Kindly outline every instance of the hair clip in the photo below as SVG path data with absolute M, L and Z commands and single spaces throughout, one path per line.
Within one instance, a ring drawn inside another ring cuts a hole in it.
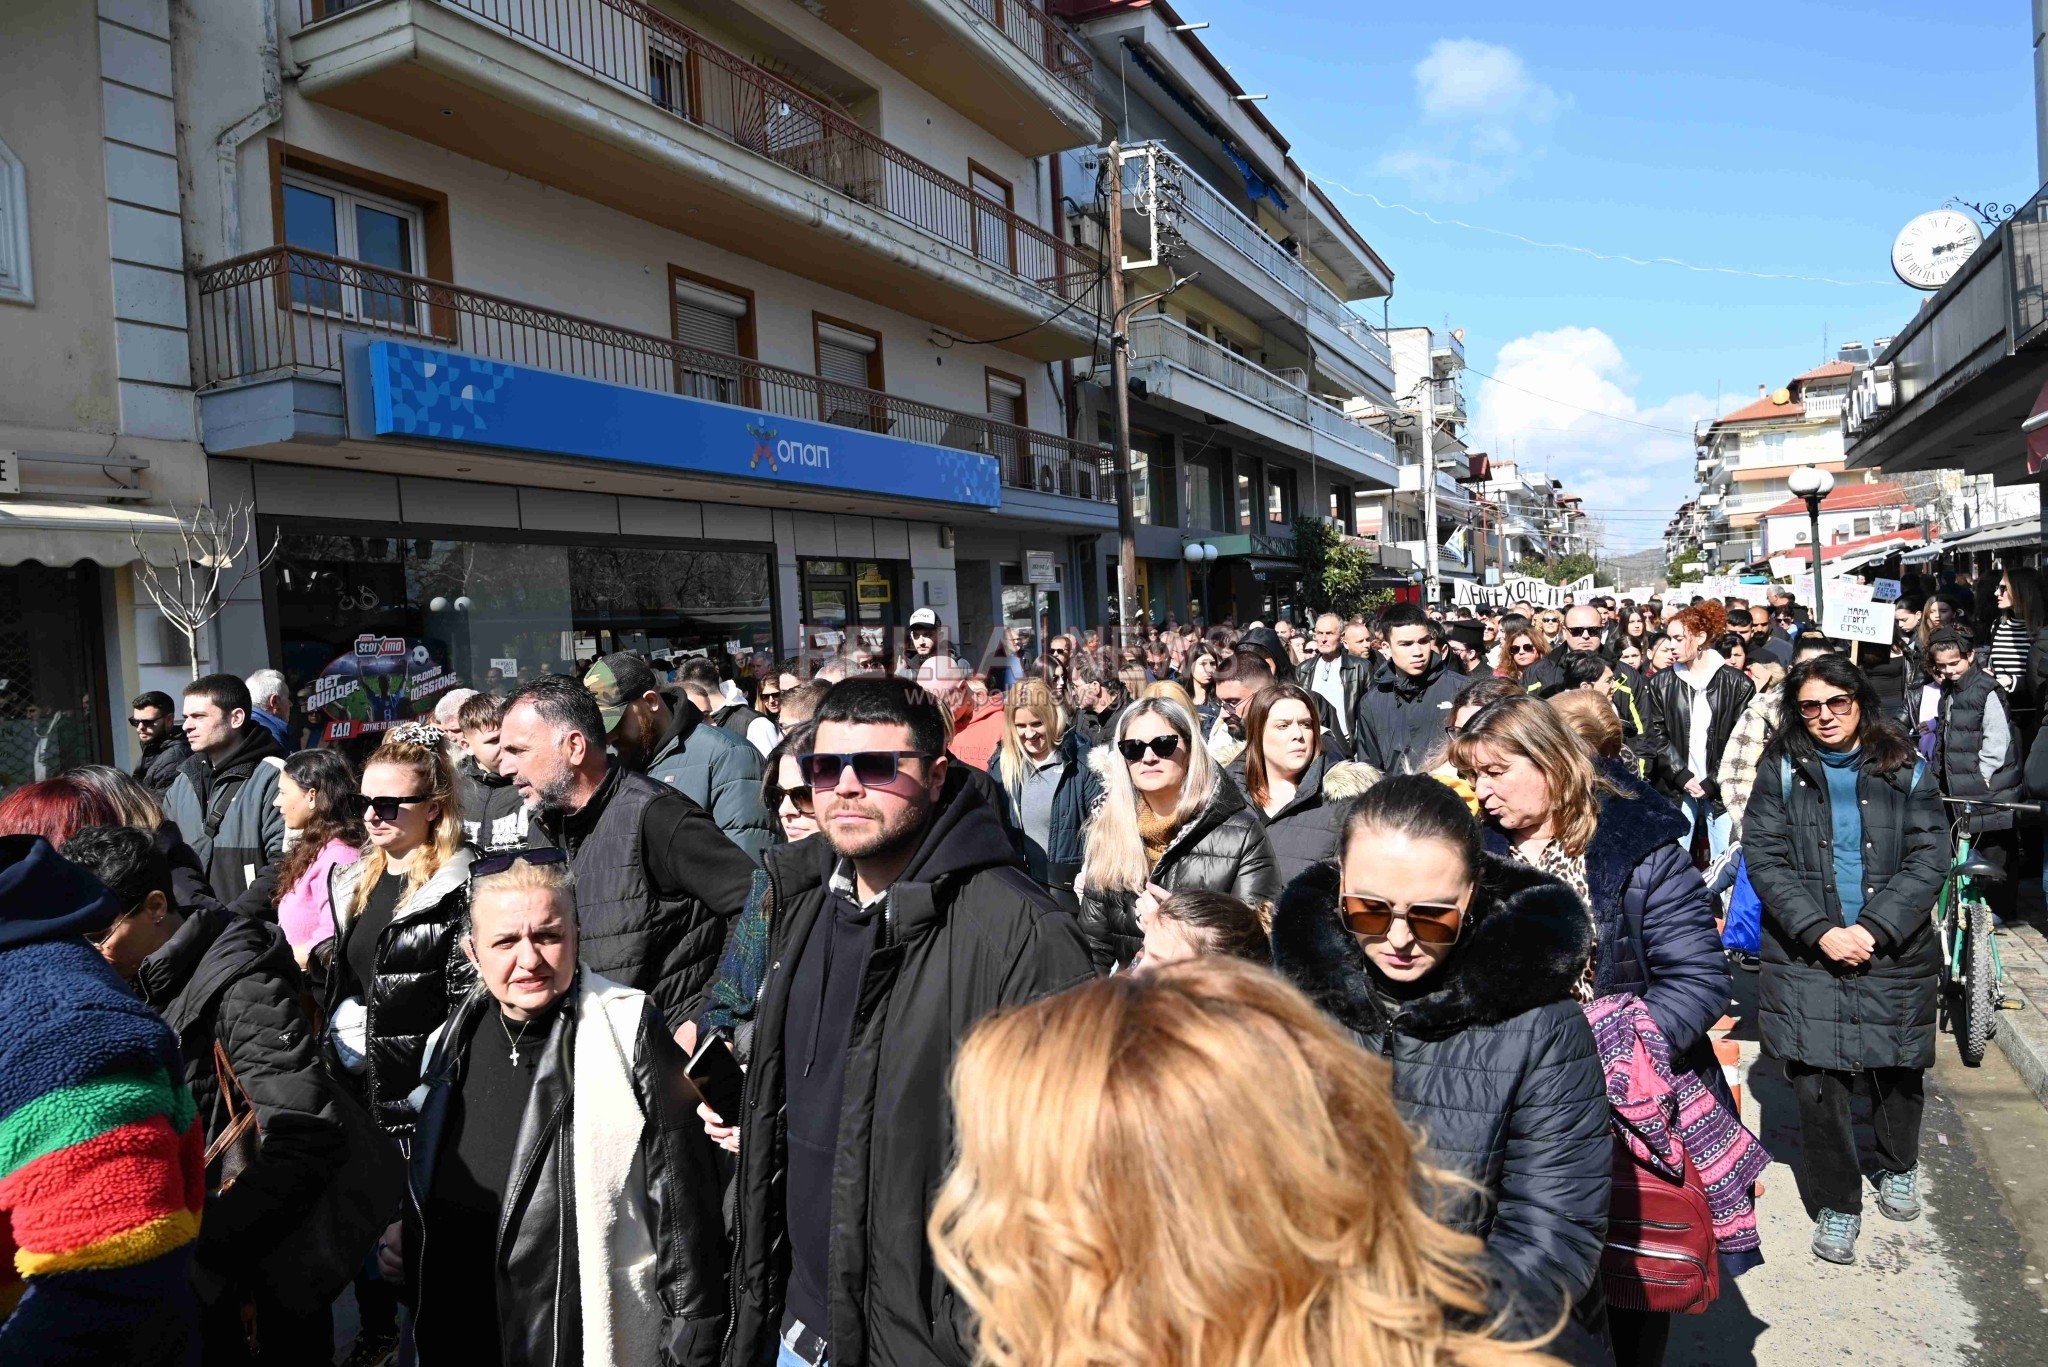
M 391 730 L 387 735 L 386 743 L 406 744 L 429 749 L 441 749 L 445 744 L 446 734 L 440 727 L 431 723 L 414 721 L 403 724 Z

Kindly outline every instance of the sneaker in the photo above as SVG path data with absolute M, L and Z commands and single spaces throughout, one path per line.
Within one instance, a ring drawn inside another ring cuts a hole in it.
M 1855 1242 L 1860 1233 L 1861 1220 L 1859 1214 L 1845 1213 L 1823 1208 L 1819 1214 L 1811 1247 L 1815 1256 L 1830 1262 L 1843 1265 L 1855 1265 Z
M 1921 1207 L 1917 1195 L 1917 1167 L 1901 1172 L 1879 1173 L 1877 1202 L 1881 1213 L 1889 1219 L 1905 1222 L 1916 1220 L 1921 1216 Z
M 340 1367 L 387 1367 L 396 1360 L 400 1339 L 395 1335 L 366 1331 L 358 1335 L 347 1354 L 341 1361 Z

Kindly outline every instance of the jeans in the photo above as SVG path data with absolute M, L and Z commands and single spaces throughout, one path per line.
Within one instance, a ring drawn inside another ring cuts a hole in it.
M 1694 824 L 1703 819 L 1707 822 L 1710 859 L 1717 859 L 1727 848 L 1731 837 L 1732 819 L 1725 809 L 1718 815 L 1713 815 L 1711 801 L 1686 795 L 1680 798 L 1680 810 L 1689 825 L 1685 844 L 1687 851 L 1691 849 Z
M 811 1367 L 807 1360 L 800 1356 L 786 1344 L 778 1343 L 777 1367 Z M 819 1367 L 830 1367 L 828 1361 Z
M 1851 1091 L 1861 1082 L 1871 1091 L 1877 1168 L 1885 1172 L 1904 1172 L 1917 1166 L 1924 1105 L 1923 1070 L 1914 1068 L 1875 1068 L 1856 1073 L 1814 1068 L 1788 1060 L 1784 1069 L 1795 1094 L 1800 1122 L 1806 1192 L 1814 1206 L 1851 1214 L 1862 1213 L 1863 1181 L 1856 1147 L 1851 1108 Z

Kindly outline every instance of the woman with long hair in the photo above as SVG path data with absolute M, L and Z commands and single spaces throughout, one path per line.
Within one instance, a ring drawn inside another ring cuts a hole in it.
M 329 898 L 331 870 L 356 862 L 367 837 L 356 800 L 356 776 L 339 752 L 324 748 L 298 751 L 285 761 L 274 803 L 283 816 L 291 843 L 281 862 L 274 887 L 276 918 L 302 968 L 309 965 L 312 952 L 335 935 L 338 922 Z
M 1764 1049 L 1783 1063 L 1797 1103 L 1804 1161 L 1803 1193 L 1818 1212 L 1812 1252 L 1831 1263 L 1854 1263 L 1864 1187 L 1852 1119 L 1851 1093 L 1866 1087 L 1872 1100 L 1879 1210 L 1894 1221 L 1918 1218 L 1917 1167 L 1925 1070 L 1934 1063 L 1941 954 L 1929 913 L 1948 871 L 1948 832 L 1935 767 L 1922 761 L 1902 728 L 1881 714 L 1874 690 L 1855 665 L 1831 653 L 1795 665 L 1783 686 L 1785 721 L 1763 753 L 1749 798 L 1744 849 L 1750 880 L 1763 906 L 1759 1023 Z
M 65 776 L 98 793 L 113 811 L 119 824 L 151 834 L 155 848 L 169 866 L 172 883 L 171 894 L 178 911 L 188 913 L 219 905 L 202 861 L 186 842 L 176 823 L 166 819 L 158 795 L 128 773 L 109 766 L 83 765 Z
M 336 921 L 325 992 L 331 1041 L 340 1065 L 359 1081 L 376 1121 L 390 1133 L 408 1136 L 415 1120 L 412 1102 L 427 1036 L 447 1018 L 454 995 L 450 982 L 474 980 L 456 945 L 467 914 L 467 873 L 474 856 L 462 837 L 457 774 L 441 728 L 415 721 L 389 731 L 364 765 L 353 807 L 365 823 L 366 842 L 359 861 L 331 869 L 328 898 Z
M 1987 636 L 1980 633 L 1979 638 L 1988 642 L 1987 670 L 2014 702 L 2015 717 L 2030 736 L 2034 728 L 2038 703 L 2033 655 L 2036 640 L 2048 625 L 2048 602 L 2044 602 L 2041 578 L 2037 572 L 2012 562 L 2005 562 L 1993 590 L 1994 611 Z
M 1099 969 L 1130 962 L 1142 945 L 1141 918 L 1148 906 L 1174 891 L 1190 888 L 1227 892 L 1255 905 L 1271 902 L 1281 889 L 1271 844 L 1259 818 L 1199 741 L 1194 714 L 1178 701 L 1152 697 L 1132 703 L 1117 718 L 1109 743 L 1091 751 L 1087 760 L 1101 782 L 1103 794 L 1086 826 L 1083 861 L 1076 884 L 1082 926 Z
M 1229 768 L 1265 824 L 1283 887 L 1310 865 L 1334 857 L 1341 803 L 1362 793 L 1379 775 L 1368 765 L 1335 759 L 1325 746 L 1314 695 L 1297 683 L 1271 684 L 1254 695 L 1245 717 L 1246 748 Z
M 1714 648 L 1730 668 L 1746 673 L 1749 660 L 1749 652 L 1748 645 L 1744 638 L 1732 631 L 1726 631 L 1714 641 Z
M 1534 1344 L 1506 1341 L 1490 1319 L 1497 1305 L 1479 1241 L 1439 1224 L 1432 1214 L 1461 1184 L 1423 1159 L 1387 1092 L 1385 1066 L 1361 1053 L 1298 992 L 1257 967 L 1214 957 L 1091 983 L 983 1021 L 962 1047 L 951 1082 L 959 1152 L 927 1225 L 937 1264 L 973 1313 L 976 1361 L 1001 1367 L 1395 1367 L 1499 1367 L 1550 1362 Z
M 1639 999 L 1669 1047 L 1672 1071 L 1689 1071 L 1731 1117 L 1737 1113 L 1707 1032 L 1727 1009 L 1732 977 L 1714 920 L 1716 905 L 1681 842 L 1687 824 L 1672 804 L 1620 763 L 1599 760 L 1558 712 L 1540 699 L 1502 699 L 1468 722 L 1452 742 L 1449 757 L 1474 788 L 1484 814 L 1486 848 L 1556 878 L 1578 894 L 1592 914 L 1598 952 L 1581 966 L 1578 994 L 1585 1001 L 1625 994 Z M 1611 1314 L 1618 1359 L 1627 1365 L 1660 1362 L 1670 1317 L 1616 1309 Z M 1758 1262 L 1753 1242 L 1723 1249 L 1723 1269 L 1732 1277 Z
M 1653 784 L 1680 807 L 1689 824 L 1688 845 L 1698 841 L 1698 827 L 1705 825 L 1709 855 L 1718 858 L 1729 842 L 1729 816 L 1719 797 L 1718 774 L 1723 753 L 1740 715 L 1755 692 L 1747 677 L 1729 665 L 1711 643 L 1725 632 L 1726 609 L 1716 600 L 1705 600 L 1678 613 L 1667 625 L 1666 636 L 1676 652 L 1673 664 L 1649 679 L 1642 702 L 1645 722 L 1645 752 Z
M 1220 705 L 1213 692 L 1217 674 L 1224 662 L 1224 657 L 1214 644 L 1205 641 L 1196 645 L 1189 655 L 1183 677 L 1190 693 L 1202 731 L 1205 736 L 1213 725 Z
M 1496 672 L 1501 677 L 1520 682 L 1527 671 L 1538 662 L 1548 657 L 1551 648 L 1549 639 L 1540 627 L 1533 624 L 1507 633 Z
M 1264 919 L 1257 909 L 1226 893 L 1190 890 L 1179 892 L 1152 907 L 1141 923 L 1144 935 L 1142 952 L 1132 966 L 1134 971 L 1152 971 L 1167 964 L 1218 954 L 1270 967 L 1271 943 Z
M 1651 671 L 1641 643 L 1641 638 L 1633 637 L 1623 640 L 1613 654 L 1617 663 L 1624 664 L 1637 671 L 1639 675 L 1646 675 Z
M 1073 890 L 1083 858 L 1082 832 L 1102 792 L 1100 778 L 1088 762 L 1088 746 L 1079 731 L 1069 729 L 1050 689 L 1039 680 L 1027 680 L 1011 688 L 1004 698 L 1004 733 L 988 768 L 1003 793 L 1008 825 L 1018 834 L 1028 874 L 1071 908 L 1075 906 Z

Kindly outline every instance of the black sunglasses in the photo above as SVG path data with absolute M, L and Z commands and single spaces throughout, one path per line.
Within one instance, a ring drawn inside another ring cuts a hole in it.
M 863 787 L 882 787 L 894 782 L 900 772 L 900 761 L 904 759 L 930 760 L 923 752 L 905 750 L 846 753 L 813 752 L 796 756 L 800 771 L 813 789 L 837 787 L 845 770 L 850 767 L 858 783 Z
M 783 798 L 787 798 L 798 812 L 803 815 L 813 815 L 815 805 L 814 790 L 811 786 L 800 785 L 777 789 L 778 795 L 773 806 L 778 809 Z
M 149 718 L 131 717 L 127 720 L 131 727 L 138 729 L 171 724 L 173 719 L 168 717 Z
M 1572 627 L 1568 626 L 1564 628 L 1566 634 L 1574 637 L 1585 636 L 1598 636 L 1602 630 L 1601 626 L 1597 625 Z
M 1118 752 L 1129 765 L 1140 762 L 1148 750 L 1156 757 L 1163 760 L 1172 757 L 1181 746 L 1181 738 L 1174 732 L 1148 740 L 1124 739 L 1117 743 Z
M 470 882 L 506 872 L 520 863 L 544 866 L 567 862 L 568 852 L 556 847 L 540 847 L 529 849 L 517 849 L 486 855 L 473 861 L 469 871 Z
M 352 795 L 350 800 L 355 814 L 360 818 L 374 811 L 378 820 L 387 824 L 394 822 L 401 807 L 413 805 L 432 800 L 432 793 L 403 797 L 381 796 L 373 797 L 359 793 Z

